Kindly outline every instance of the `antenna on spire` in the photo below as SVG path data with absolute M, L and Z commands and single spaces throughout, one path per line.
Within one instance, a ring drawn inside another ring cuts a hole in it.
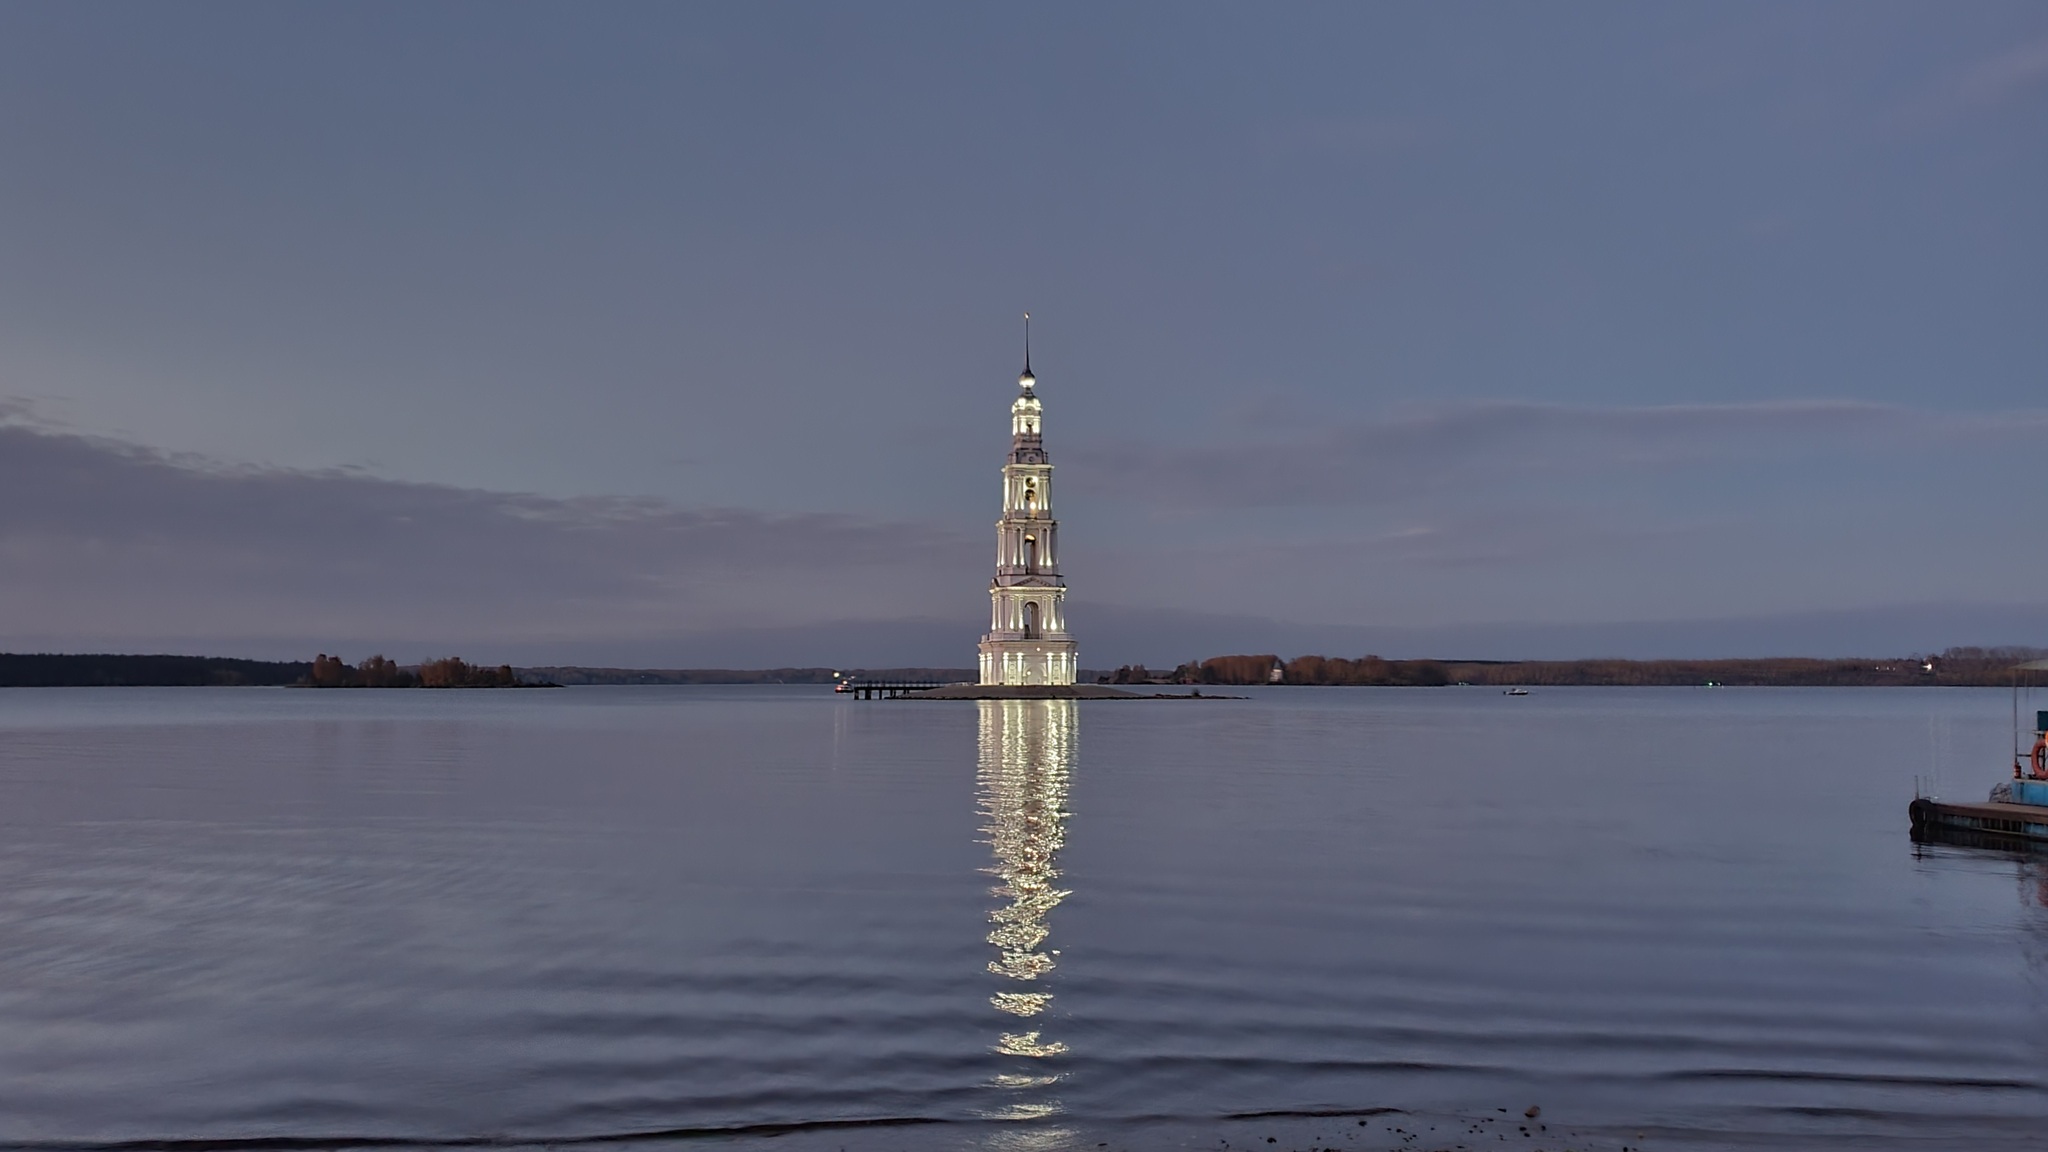
M 1029 336 L 1030 314 L 1027 310 L 1023 315 L 1024 325 L 1025 375 L 1030 375 L 1030 347 Z

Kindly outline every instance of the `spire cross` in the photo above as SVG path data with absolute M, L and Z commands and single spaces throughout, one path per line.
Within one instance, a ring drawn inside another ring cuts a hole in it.
M 1030 375 L 1030 349 L 1029 336 L 1030 314 L 1028 311 L 1023 314 L 1024 324 L 1025 364 L 1025 374 Z

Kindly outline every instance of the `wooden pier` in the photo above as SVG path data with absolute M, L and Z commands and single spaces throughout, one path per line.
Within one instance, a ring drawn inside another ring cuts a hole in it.
M 907 694 L 929 691 L 943 686 L 942 682 L 927 680 L 857 680 L 844 682 L 835 688 L 835 693 L 852 695 L 861 700 L 876 699 L 895 699 Z

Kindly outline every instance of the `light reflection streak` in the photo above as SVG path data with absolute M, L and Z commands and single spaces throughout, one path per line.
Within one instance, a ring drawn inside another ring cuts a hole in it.
M 1058 887 L 1057 855 L 1063 843 L 1067 799 L 1077 731 L 1076 704 L 1063 700 L 1005 700 L 979 702 L 978 806 L 995 863 L 983 870 L 1000 881 L 989 891 L 1001 901 L 990 911 L 987 940 L 998 952 L 987 968 L 994 975 L 1027 986 L 996 991 L 989 1002 L 1002 1014 L 1033 1022 L 1047 1013 L 1054 996 L 1044 984 L 1057 965 L 1060 952 L 1044 946 L 1050 931 L 1046 917 L 1070 893 Z M 1001 1055 L 1040 1060 L 1067 1052 L 1065 1043 L 1045 1038 L 1042 1027 L 1001 1032 L 993 1049 Z M 1036 1102 L 1015 1101 L 1002 1107 L 992 1119 L 1038 1119 L 1063 1111 L 1055 1099 Z M 995 1086 L 1013 1090 L 1050 1087 L 1057 1075 L 1004 1074 L 995 1078 Z

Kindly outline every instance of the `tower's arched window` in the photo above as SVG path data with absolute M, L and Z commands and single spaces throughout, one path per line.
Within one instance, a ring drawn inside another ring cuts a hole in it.
M 1035 601 L 1026 603 L 1024 618 L 1024 635 L 1026 639 L 1034 639 L 1038 637 L 1039 623 L 1039 605 Z
M 1024 566 L 1027 573 L 1037 572 L 1037 543 L 1035 536 L 1027 535 L 1024 539 Z

